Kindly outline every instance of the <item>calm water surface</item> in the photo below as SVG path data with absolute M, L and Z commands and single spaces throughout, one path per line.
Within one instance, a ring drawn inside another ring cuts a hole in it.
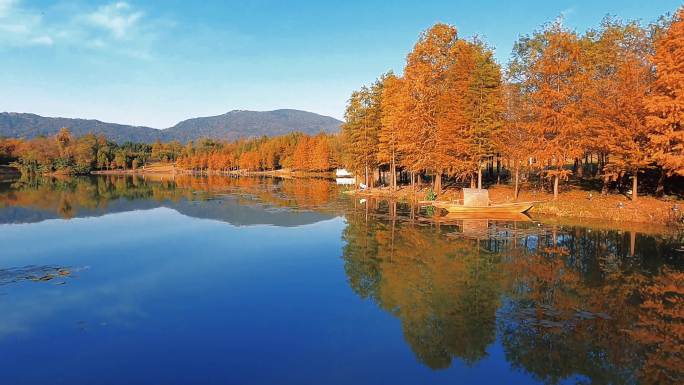
M 682 235 L 662 229 L 584 227 L 540 221 L 430 220 L 430 213 L 407 204 L 353 200 L 328 181 L 181 177 L 145 179 L 107 176 L 95 178 L 0 181 L 0 379 L 2 384 L 588 384 L 681 383 L 684 375 L 683 342 L 684 301 Z

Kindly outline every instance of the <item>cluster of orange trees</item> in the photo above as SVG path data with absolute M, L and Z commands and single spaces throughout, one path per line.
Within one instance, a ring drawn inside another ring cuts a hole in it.
M 565 28 L 560 20 L 516 41 L 509 64 L 503 70 L 494 59 L 492 49 L 478 38 L 467 40 L 459 37 L 455 27 L 438 23 L 423 33 L 407 57 L 402 77 L 388 72 L 372 84 L 352 93 L 346 110 L 343 134 L 347 166 L 366 178 L 366 184 L 372 185 L 379 169 L 388 173 L 390 186 L 396 188 L 397 174 L 413 181 L 422 176 L 431 175 L 435 191 L 441 191 L 443 178 L 464 181 L 481 187 L 483 169 L 492 169 L 494 164 L 507 170 L 518 194 L 520 178 L 534 172 L 553 183 L 554 197 L 558 196 L 559 182 L 570 177 L 602 177 L 605 184 L 632 178 L 632 195 L 636 200 L 639 174 L 652 169 L 660 172 L 659 190 L 668 176 L 684 174 L 684 9 L 645 28 L 636 22 L 624 22 L 611 18 L 604 19 L 599 28 L 580 34 Z
M 39 137 L 29 140 L 8 138 L 4 139 L 0 138 L 0 164 L 6 164 L 10 163 L 18 167 L 22 172 L 33 173 L 54 173 L 77 174 L 87 173 L 95 169 L 120 169 L 135 168 L 141 166 L 150 158 L 151 146 L 143 143 L 130 143 L 119 144 L 109 141 L 102 135 L 97 136 L 90 134 L 79 137 L 74 137 L 67 128 L 62 128 L 54 137 Z
M 177 165 L 184 169 L 198 171 L 227 171 L 236 170 L 255 171 L 272 170 L 286 168 L 301 171 L 326 171 L 337 166 L 341 147 L 337 136 L 322 133 L 314 136 L 310 136 L 299 133 L 292 133 L 283 136 L 267 137 L 252 139 L 243 139 L 231 142 L 219 141 L 204 139 L 195 143 L 189 142 L 178 159 Z
M 159 141 L 152 144 L 136 143 L 126 143 L 119 145 L 109 141 L 103 137 L 90 134 L 76 138 L 72 136 L 68 129 L 64 128 L 54 137 L 40 137 L 28 140 L 7 138 L 0 140 L 0 164 L 13 164 L 25 172 L 38 173 L 50 173 L 55 172 L 75 174 L 88 173 L 93 170 L 116 169 L 135 169 L 143 166 L 150 161 L 175 162 L 179 168 L 200 172 L 225 172 L 234 170 L 257 171 L 287 168 L 300 171 L 327 171 L 339 165 L 341 156 L 341 145 L 338 136 L 323 133 L 313 136 L 297 133 L 273 137 L 265 137 L 232 141 L 201 139 L 195 142 L 191 141 L 184 145 L 177 141 L 164 143 Z

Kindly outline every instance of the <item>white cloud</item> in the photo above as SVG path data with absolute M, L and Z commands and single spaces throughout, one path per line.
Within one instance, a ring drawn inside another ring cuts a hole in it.
M 9 14 L 9 12 L 17 1 L 15 0 L 0 0 L 0 18 L 2 18 Z
M 0 45 L 30 45 L 35 44 L 32 40 L 36 37 L 34 31 L 39 30 L 42 22 L 42 16 L 38 13 L 27 11 L 21 7 L 18 1 L 12 0 L 0 0 Z
M 106 5 L 100 7 L 94 12 L 87 15 L 87 20 L 95 26 L 102 28 L 110 32 L 115 38 L 120 39 L 126 37 L 130 30 L 134 28 L 138 22 L 143 16 L 143 12 L 134 11 L 128 3 L 124 2 L 118 2 Z
M 0 48 L 6 47 L 39 46 L 46 47 L 55 46 L 104 51 L 110 54 L 144 58 L 151 58 L 151 49 L 159 36 L 159 27 L 169 23 L 161 19 L 150 19 L 139 9 L 130 3 L 119 1 L 96 7 L 77 6 L 72 3 L 59 3 L 52 6 L 44 6 L 40 8 L 30 7 L 17 0 L 0 0 Z
M 575 9 L 574 7 L 570 7 L 561 11 L 560 14 L 563 18 L 566 18 L 574 14 L 575 13 Z
M 43 35 L 42 36 L 38 36 L 30 39 L 30 42 L 37 45 L 46 45 L 48 46 L 53 45 L 54 41 L 51 36 Z

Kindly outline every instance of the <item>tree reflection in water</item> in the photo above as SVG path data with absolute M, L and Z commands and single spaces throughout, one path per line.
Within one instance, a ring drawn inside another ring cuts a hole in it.
M 521 237 L 478 239 L 447 237 L 446 233 L 468 231 L 474 224 L 461 221 L 453 225 L 439 224 L 426 225 L 408 216 L 396 217 L 397 208 L 374 209 L 378 203 L 371 202 L 346 215 L 348 225 L 343 234 L 345 268 L 349 283 L 354 291 L 400 319 L 405 339 L 421 362 L 433 369 L 448 368 L 455 358 L 471 365 L 485 358 L 489 347 L 498 339 L 511 366 L 532 374 L 539 381 L 554 384 L 568 378 L 585 377 L 598 384 L 663 383 L 682 383 L 684 372 L 683 350 L 684 342 L 684 278 L 673 240 L 669 237 L 645 236 L 624 232 L 562 226 L 551 226 Z M 534 226 L 538 224 L 511 224 L 505 226 Z
M 568 378 L 586 378 L 596 384 L 684 383 L 684 277 L 680 235 L 611 230 L 610 226 L 590 227 L 529 223 L 477 221 L 443 222 L 412 205 L 347 199 L 333 184 L 324 180 L 297 181 L 266 178 L 195 177 L 185 176 L 144 178 L 108 176 L 98 178 L 21 180 L 8 187 L 0 183 L 0 219 L 1 223 L 32 222 L 51 218 L 43 212 L 64 218 L 167 206 L 191 216 L 216 218 L 233 223 L 272 223 L 285 226 L 311 223 L 343 214 L 346 219 L 343 253 L 344 268 L 351 289 L 361 297 L 369 299 L 400 320 L 405 340 L 422 363 L 433 369 L 449 368 L 456 359 L 470 366 L 486 359 L 490 348 L 499 343 L 510 365 L 552 385 Z M 0 271 L 0 282 L 13 282 L 19 277 L 37 276 L 17 271 Z M 288 211 L 286 219 L 270 215 L 280 210 Z M 219 206 L 193 204 L 197 202 L 221 201 Z M 293 222 L 298 212 L 308 214 Z M 243 207 L 258 208 L 244 212 Z

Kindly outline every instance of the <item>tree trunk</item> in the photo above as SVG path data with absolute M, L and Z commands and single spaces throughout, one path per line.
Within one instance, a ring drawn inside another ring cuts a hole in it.
M 439 195 L 441 193 L 442 185 L 441 181 L 442 177 L 442 175 L 441 171 L 439 172 L 435 172 L 434 189 L 435 194 Z
M 519 166 L 516 162 L 515 170 L 515 174 L 514 195 L 514 200 L 516 200 L 518 199 L 519 191 Z
M 499 158 L 497 156 L 496 165 L 497 183 L 498 186 L 500 184 L 501 168 L 501 162 Z
M 584 173 L 584 166 L 582 158 L 581 157 L 577 159 L 578 168 L 577 166 L 577 175 L 581 178 L 583 177 Z
M 554 182 L 553 188 L 554 200 L 557 200 L 558 196 L 559 178 L 559 176 L 558 175 L 554 175 Z
M 661 169 L 661 173 L 657 183 L 655 194 L 658 198 L 664 195 L 664 187 L 665 175 L 665 171 Z
M 638 181 L 637 174 L 638 176 L 638 171 L 635 171 L 633 176 L 632 179 L 632 201 L 636 201 L 638 198 L 637 189 L 638 185 Z
M 478 189 L 482 189 L 482 169 L 481 164 L 482 163 L 478 162 L 478 172 L 477 187 Z
M 410 177 L 411 181 L 410 180 L 412 190 L 415 192 L 415 174 L 412 170 L 410 173 Z
M 395 191 L 397 186 L 396 175 L 396 168 L 394 156 L 392 156 L 391 165 L 390 164 L 391 182 L 390 180 L 391 186 L 391 191 Z
M 364 179 L 364 183 L 368 189 L 369 185 L 369 173 L 368 166 L 366 166 L 365 169 Z

